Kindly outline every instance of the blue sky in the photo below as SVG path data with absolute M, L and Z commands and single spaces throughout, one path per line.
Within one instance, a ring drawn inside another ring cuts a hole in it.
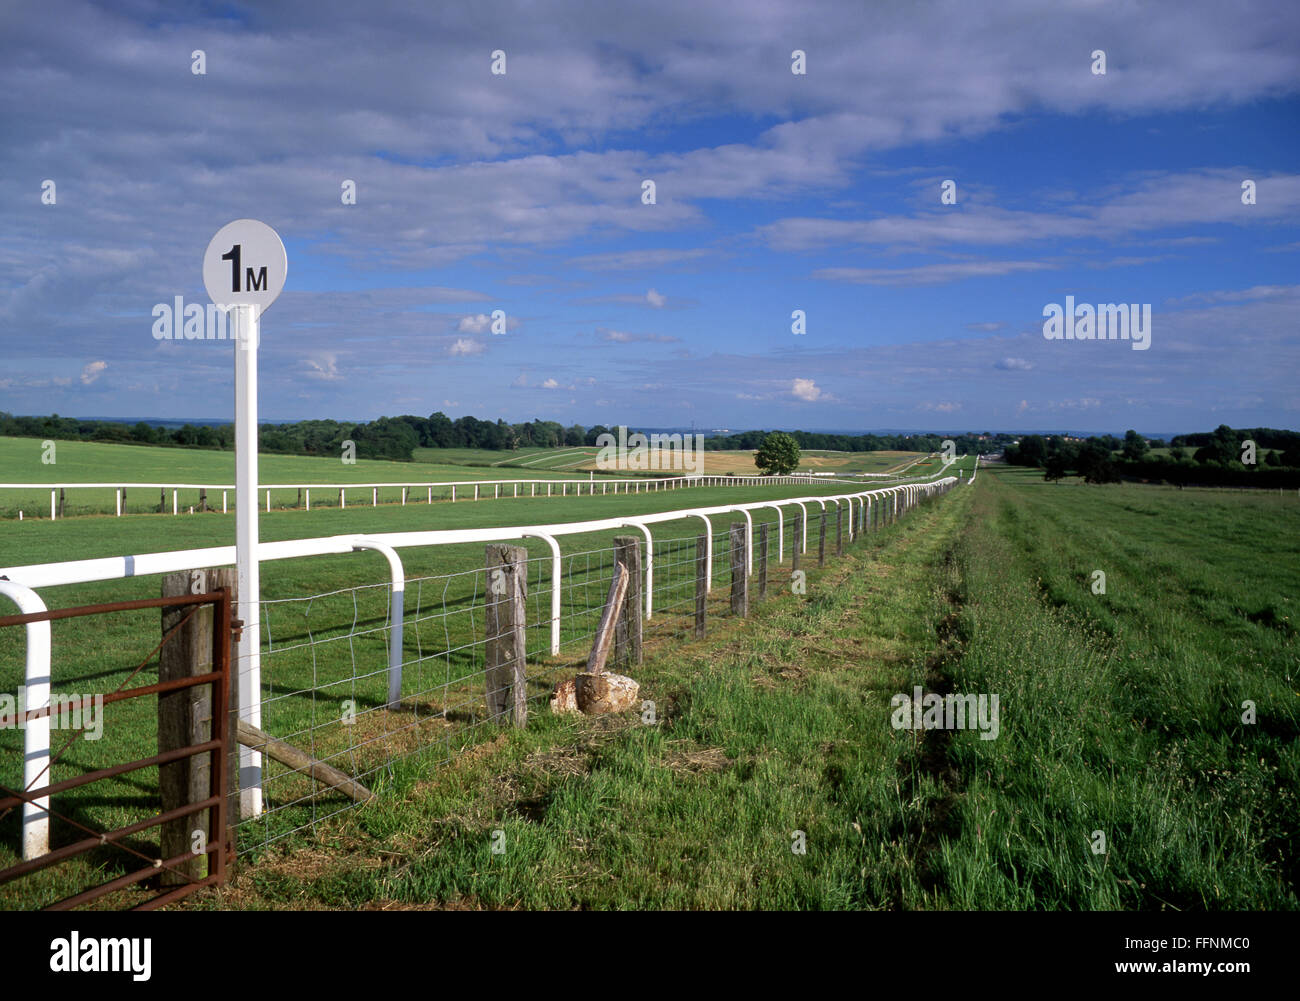
M 157 341 L 151 331 L 156 303 L 206 302 L 199 265 L 209 238 L 230 219 L 256 217 L 278 229 L 289 253 L 289 283 L 262 321 L 262 419 L 430 414 L 710 427 L 1189 430 L 1219 425 L 1300 427 L 1300 171 L 1300 8 L 1289 2 L 724 3 L 431 5 L 55 3 L 18 18 L 11 8 L 0 44 L 0 409 L 21 413 L 221 419 L 233 413 L 233 354 L 229 342 Z M 1152 304 L 1152 345 L 1044 339 L 1043 308 L 1072 294 L 1077 302 Z M 508 332 L 492 336 L 486 318 L 500 308 Z M 957 204 L 940 204 L 941 183 L 956 181 Z M 791 333 L 791 311 L 806 312 L 807 334 Z M 356 205 L 341 203 L 343 180 L 356 181 Z M 642 180 L 656 181 L 656 204 L 642 204 Z M 806 74 L 790 72 L 794 49 L 806 52 Z M 192 73 L 192 50 L 204 50 L 206 73 Z M 496 49 L 506 52 L 505 75 L 490 72 Z M 44 180 L 55 181 L 56 204 L 42 204 Z M 1256 182 L 1256 204 L 1241 201 L 1245 179 Z M 1106 74 L 1092 72 L 1095 49 L 1106 52 Z

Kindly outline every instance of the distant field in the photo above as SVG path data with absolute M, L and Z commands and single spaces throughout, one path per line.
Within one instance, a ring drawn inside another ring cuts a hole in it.
M 1256 457 L 1258 463 L 1263 463 L 1267 456 L 1271 453 L 1277 453 L 1280 458 L 1281 450 L 1265 448 L 1258 448 Z M 1149 449 L 1150 456 L 1159 456 L 1170 457 L 1173 448 L 1153 448 Z M 1192 446 L 1183 446 L 1183 451 L 1186 458 L 1192 458 L 1195 454 L 1198 447 Z
M 487 467 L 516 466 L 523 470 L 533 469 L 539 473 L 564 464 L 564 456 L 571 452 L 574 459 L 578 458 L 580 451 L 595 456 L 597 449 L 558 449 L 529 447 L 511 451 L 465 448 L 416 448 L 413 452 L 414 461 L 436 465 Z M 496 475 L 479 471 L 473 475 L 477 478 L 487 478 Z M 499 475 L 515 475 L 515 470 L 509 470 Z
M 58 441 L 55 445 L 55 464 L 42 463 L 43 448 L 39 439 L 0 437 L 0 482 L 42 483 L 103 482 L 157 482 L 234 483 L 234 455 L 230 452 L 86 442 Z M 352 465 L 335 458 L 259 454 L 259 479 L 261 483 L 442 482 L 491 479 L 588 479 L 586 474 L 530 468 L 491 470 L 457 464 L 447 455 L 442 463 L 424 460 L 430 456 L 439 456 L 441 450 L 420 449 L 414 463 L 359 459 Z M 0 518 L 16 518 L 20 509 L 29 517 L 49 517 L 49 491 L 0 491 Z M 111 489 L 70 492 L 65 514 L 113 513 L 115 500 Z M 141 514 L 158 510 L 159 493 L 140 490 L 127 493 L 128 510 Z M 178 501 L 182 511 L 199 504 L 198 491 L 182 491 Z M 337 493 L 313 494 L 312 507 L 337 505 Z M 479 450 L 445 450 L 463 459 L 470 455 L 499 457 L 501 453 Z M 275 505 L 292 506 L 297 498 L 291 491 L 272 498 Z M 380 492 L 380 503 L 400 500 L 400 489 Z M 221 497 L 209 496 L 209 503 L 220 509 Z M 360 493 L 349 496 L 348 504 L 361 502 Z
M 800 453 L 800 472 L 871 473 L 889 472 L 923 456 L 924 452 L 883 451 L 877 452 L 842 452 L 822 450 L 811 450 Z M 552 469 L 565 472 L 599 470 L 597 463 L 599 448 L 591 447 L 551 448 L 544 450 L 521 449 L 513 458 L 504 461 L 525 469 Z M 742 450 L 710 451 L 703 453 L 703 468 L 694 471 L 721 477 L 726 473 L 735 473 L 739 476 L 754 476 L 758 471 L 754 464 L 754 452 Z M 667 451 L 659 459 L 659 466 L 670 472 L 675 455 Z M 656 451 L 652 449 L 647 459 L 653 472 Z M 498 455 L 497 452 L 482 452 L 482 455 Z
M 525 449 L 510 453 L 478 449 L 417 449 L 414 463 L 359 459 L 350 465 L 332 458 L 259 454 L 260 483 L 394 483 L 400 485 L 378 490 L 378 504 L 401 502 L 401 484 L 479 480 L 525 480 L 536 479 L 588 481 L 593 473 L 606 478 L 630 476 L 627 472 L 597 470 L 597 448 Z M 0 483 L 150 482 L 234 483 L 234 454 L 203 450 L 81 442 L 56 442 L 54 464 L 42 463 L 43 447 L 39 439 L 0 437 Z M 921 453 L 895 452 L 862 453 L 810 452 L 800 468 L 805 471 L 882 472 L 904 467 L 908 476 L 929 474 L 940 468 L 937 459 L 911 464 Z M 38 490 L 0 490 L 0 518 L 49 518 L 50 491 Z M 114 513 L 115 497 L 113 488 L 69 490 L 64 511 L 65 516 Z M 704 474 L 757 475 L 752 452 L 731 451 L 704 453 Z M 160 503 L 170 512 L 172 496 L 143 488 L 126 492 L 126 513 L 158 513 Z M 272 508 L 294 508 L 303 502 L 292 489 L 272 493 Z M 201 505 L 199 490 L 180 490 L 176 501 L 182 514 Z M 310 497 L 312 508 L 339 506 L 338 491 L 319 490 Z M 371 502 L 366 491 L 355 491 L 346 497 L 348 507 Z M 434 488 L 432 500 L 450 500 L 450 488 Z M 428 490 L 418 490 L 408 496 L 412 502 L 428 500 Z M 208 504 L 221 510 L 221 494 L 209 493 Z M 661 475 L 677 475 L 668 468 Z M 512 496 L 513 487 L 502 488 Z
M 484 450 L 457 449 L 453 450 L 423 449 L 417 451 L 417 457 L 456 462 L 469 462 L 513 469 L 567 473 L 601 471 L 597 464 L 600 449 L 592 446 L 550 449 L 523 449 L 505 454 Z M 888 472 L 920 457 L 923 453 L 895 451 L 857 453 L 821 450 L 802 451 L 799 470 L 850 474 L 860 472 Z M 755 475 L 754 452 L 745 449 L 703 452 L 703 468 L 691 471 L 712 475 Z M 672 466 L 677 456 L 666 450 L 658 458 L 652 449 L 647 457 L 648 472 L 653 472 L 656 459 L 664 472 L 675 472 Z
M 419 449 L 416 457 L 437 457 L 450 461 L 489 465 L 513 471 L 502 475 L 514 475 L 513 469 L 525 470 L 540 474 L 602 471 L 596 464 L 601 449 L 594 446 L 576 446 L 550 449 L 525 448 L 506 453 L 484 450 L 458 449 L 453 450 Z M 652 448 L 646 458 L 647 468 L 641 472 L 653 475 L 656 461 L 665 475 L 680 472 L 720 475 L 733 472 L 739 475 L 757 475 L 752 453 L 748 451 L 703 452 L 703 468 L 686 470 L 674 467 L 680 461 L 676 453 Z M 454 453 L 455 457 L 448 459 L 447 453 Z

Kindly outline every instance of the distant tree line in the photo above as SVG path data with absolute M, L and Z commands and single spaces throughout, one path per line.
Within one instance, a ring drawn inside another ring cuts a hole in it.
M 211 448 L 233 448 L 233 426 L 199 426 L 187 424 L 180 428 L 171 430 L 141 422 L 134 425 L 108 421 L 92 421 L 63 417 L 56 414 L 49 416 L 15 416 L 0 410 L 0 436 L 40 438 L 44 439 L 96 441 L 130 444 L 165 445 Z
M 259 427 L 259 451 L 303 455 L 340 456 L 345 441 L 354 441 L 358 458 L 411 461 L 417 447 L 486 449 L 503 451 L 532 446 L 552 448 L 595 445 L 599 434 L 617 431 L 600 425 L 588 428 L 538 420 L 514 424 L 465 416 L 452 420 L 440 411 L 426 418 L 410 415 L 386 417 L 363 423 L 316 420 L 282 424 L 264 424 Z M 185 425 L 172 429 L 142 422 L 131 425 L 119 422 L 82 420 L 57 416 L 17 416 L 0 411 L 0 436 L 232 450 L 234 438 L 233 425 Z
M 880 435 L 875 434 L 847 435 L 797 431 L 789 433 L 801 450 L 827 450 L 853 452 L 887 451 L 941 452 L 945 440 L 954 441 L 957 454 L 986 454 L 1000 452 L 1015 441 L 1015 436 L 985 432 L 983 436 L 971 434 L 951 435 L 916 434 Z M 705 441 L 705 450 L 759 450 L 769 431 L 747 431 L 733 435 L 709 437 Z
M 1123 438 L 1108 434 L 1078 441 L 1059 436 L 1026 435 L 1019 439 L 1003 433 L 949 435 L 959 454 L 985 454 L 1004 451 L 1007 463 L 1042 467 L 1050 480 L 1076 474 L 1093 483 L 1116 482 L 1122 477 L 1182 484 L 1300 488 L 1300 432 L 1267 428 L 1235 429 L 1222 424 L 1214 431 L 1173 437 L 1168 456 L 1151 452 L 1165 447 L 1164 441 L 1149 441 L 1130 429 Z M 415 448 L 457 448 L 508 451 L 526 447 L 549 448 L 595 446 L 600 434 L 618 435 L 618 427 L 571 425 L 539 420 L 512 424 L 466 416 L 453 420 L 440 411 L 426 417 L 403 415 L 361 423 L 318 420 L 262 425 L 258 431 L 261 452 L 339 457 L 345 441 L 355 442 L 357 458 L 412 461 Z M 176 428 L 52 416 L 15 416 L 0 410 L 0 436 L 232 450 L 234 425 L 186 425 Z M 800 450 L 938 452 L 947 438 L 932 434 L 844 435 L 797 431 L 788 433 Z M 706 450 L 758 450 L 769 432 L 748 431 L 736 435 L 706 437 Z M 1244 440 L 1254 441 L 1257 453 L 1255 464 L 1241 462 Z
M 1262 428 L 1234 429 L 1222 424 L 1214 431 L 1172 438 L 1168 455 L 1153 453 L 1152 448 L 1164 449 L 1164 441 L 1149 441 L 1130 428 L 1122 440 L 1113 435 L 1095 436 L 1079 442 L 1059 436 L 1026 435 L 1004 451 L 1007 463 L 1043 468 L 1045 479 L 1056 480 L 1075 474 L 1090 483 L 1117 483 L 1123 478 L 1158 481 L 1181 485 L 1262 487 L 1275 489 L 1300 487 L 1300 432 Z M 1244 461 L 1252 457 L 1246 442 L 1254 442 L 1254 462 Z

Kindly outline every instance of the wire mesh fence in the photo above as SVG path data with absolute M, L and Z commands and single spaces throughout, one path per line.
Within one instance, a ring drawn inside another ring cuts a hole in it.
M 505 721 L 490 709 L 486 657 L 489 572 L 484 568 L 409 578 L 405 588 L 400 703 L 388 703 L 392 630 L 391 585 L 371 583 L 310 595 L 262 601 L 262 729 L 370 787 L 392 773 L 395 763 L 417 752 L 447 762 Z M 566 552 L 559 557 L 559 612 L 552 615 L 552 556 L 530 555 L 521 562 L 525 579 L 526 698 L 532 707 L 548 700 L 562 674 L 572 674 L 590 649 L 613 579 L 617 557 L 614 545 Z M 241 851 L 265 846 L 358 805 L 349 795 L 302 770 L 266 757 L 263 761 L 263 812 L 239 823 Z M 647 640 L 688 637 L 694 631 L 700 541 L 685 521 L 675 532 L 658 525 L 652 551 L 651 619 L 645 624 Z M 773 510 L 752 521 L 755 553 L 764 524 L 768 532 L 767 574 L 770 588 L 789 580 L 790 555 L 803 542 L 794 516 Z M 732 577 L 730 524 L 713 524 L 709 614 L 724 613 Z M 816 552 L 816 516 L 809 512 L 809 552 Z

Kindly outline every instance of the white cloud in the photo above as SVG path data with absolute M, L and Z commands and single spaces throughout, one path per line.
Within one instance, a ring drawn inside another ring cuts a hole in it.
M 1099 398 L 1083 397 L 1076 399 L 1065 399 L 1049 404 L 1050 409 L 1055 410 L 1070 410 L 1093 409 L 1102 406 L 1102 402 Z
M 1005 357 L 995 363 L 994 367 L 1001 370 L 1014 371 L 1016 370 L 1023 371 L 1033 370 L 1034 364 L 1022 358 L 1014 357 Z
M 615 270 L 644 270 L 682 262 L 697 260 L 708 255 L 710 251 L 698 248 L 681 250 L 671 249 L 645 250 L 630 250 L 588 255 L 572 258 L 567 263 L 572 266 L 594 271 Z
M 667 303 L 667 298 L 654 288 L 650 288 L 646 294 L 646 301 L 654 308 L 661 308 Z
M 103 372 L 108 366 L 108 362 L 101 360 L 97 360 L 86 365 L 83 369 L 80 376 L 80 380 L 83 384 L 88 385 L 96 381 Z
M 680 343 L 680 338 L 668 335 L 658 334 L 636 334 L 628 332 L 604 328 L 600 328 L 599 332 L 602 339 L 615 343 L 632 343 L 637 342 L 660 343 Z
M 1300 286 L 1294 285 L 1286 286 L 1273 285 L 1269 286 L 1255 286 L 1247 289 L 1235 290 L 1216 290 L 1167 299 L 1165 304 L 1171 306 L 1180 306 L 1196 304 L 1230 303 L 1291 297 L 1300 292 Z
M 904 286 L 937 284 L 975 277 L 992 277 L 1022 272 L 1051 270 L 1056 266 L 1040 261 L 1016 261 L 980 260 L 975 261 L 944 263 L 903 268 L 859 268 L 843 267 L 818 269 L 812 273 L 812 278 L 852 283 L 887 286 Z
M 342 379 L 342 375 L 337 370 L 337 355 L 330 352 L 324 352 L 303 361 L 307 369 L 305 373 L 308 377 L 326 381 L 334 381 Z
M 464 333 L 481 334 L 486 332 L 490 327 L 491 319 L 489 315 L 482 313 L 463 316 L 457 324 L 457 332 Z
M 1295 222 L 1300 213 L 1300 174 L 1276 174 L 1258 178 L 1261 189 L 1269 192 L 1268 205 L 1252 214 L 1243 214 L 1240 196 L 1241 171 L 1229 167 L 1178 172 L 1154 172 L 1139 176 L 1104 203 L 1072 213 L 1003 208 L 978 202 L 957 213 L 930 209 L 910 215 L 896 215 L 863 220 L 792 216 L 761 227 L 756 234 L 775 249 L 796 251 L 843 244 L 890 247 L 896 249 L 939 249 L 957 246 L 1007 246 L 1050 239 L 1113 238 L 1177 225 L 1252 224 L 1260 221 Z M 1105 267 L 1134 266 L 1163 258 L 1128 256 L 1089 266 Z
M 448 353 L 452 356 L 467 356 L 481 354 L 486 350 L 485 342 L 479 340 L 475 340 L 464 338 L 459 338 L 449 348 Z
M 822 398 L 823 392 L 811 379 L 795 378 L 793 383 L 791 392 L 796 398 L 811 402 Z

